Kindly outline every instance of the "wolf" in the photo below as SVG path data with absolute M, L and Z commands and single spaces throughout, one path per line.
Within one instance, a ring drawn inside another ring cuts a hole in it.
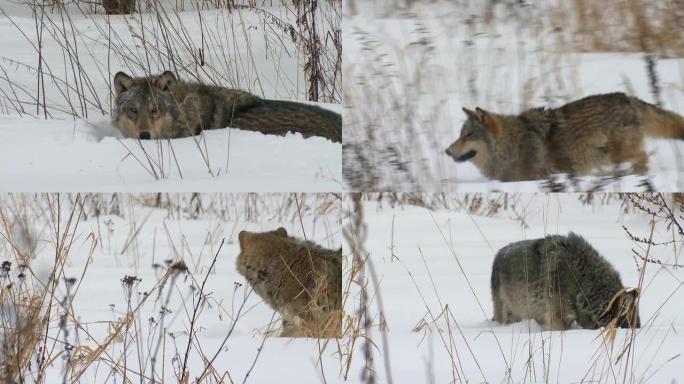
M 622 328 L 641 326 L 638 311 L 638 289 L 623 288 L 618 272 L 582 237 L 571 232 L 568 236 L 552 235 L 543 238 L 512 243 L 499 250 L 494 259 L 491 277 L 491 287 L 494 310 L 494 321 L 506 324 L 534 318 L 545 330 L 567 330 L 576 322 L 581 328 L 596 329 L 612 323 Z
M 241 251 L 237 258 L 236 265 L 238 272 L 245 277 L 254 290 L 262 299 L 283 317 L 281 336 L 298 337 L 340 337 L 342 310 L 342 281 L 341 250 L 332 250 L 324 248 L 312 242 L 289 236 L 285 228 L 281 227 L 273 231 L 259 233 L 242 231 L 238 236 Z
M 159 75 L 134 78 L 122 72 L 118 72 L 114 77 L 115 101 L 111 122 L 121 131 L 124 136 L 142 139 L 165 139 L 185 137 L 199 134 L 202 130 L 207 129 L 230 127 L 261 132 L 265 134 L 284 135 L 289 132 L 299 132 L 306 138 L 313 136 L 320 136 L 335 142 L 341 142 L 341 115 L 319 107 L 295 102 L 264 99 L 245 91 L 178 80 L 173 72 L 166 71 Z
M 135 12 L 135 0 L 102 0 L 102 5 L 105 10 L 106 14 L 112 15 L 121 14 L 129 14 Z
M 611 165 L 615 166 L 625 162 L 632 163 L 632 173 L 643 174 L 648 171 L 648 158 L 644 148 L 644 136 L 684 139 L 684 118 L 674 113 L 622 93 L 611 93 L 591 96 L 567 104 L 555 109 L 535 108 L 527 110 L 518 115 L 504 115 L 492 113 L 477 107 L 474 111 L 462 108 L 468 118 L 462 127 L 459 138 L 446 149 L 446 154 L 458 162 L 471 161 L 486 177 L 503 181 L 517 181 L 547 179 L 554 173 L 567 173 L 573 176 L 587 175 L 600 166 Z

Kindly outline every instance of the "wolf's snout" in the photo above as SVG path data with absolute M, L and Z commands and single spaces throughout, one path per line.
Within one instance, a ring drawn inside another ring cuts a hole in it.
M 142 131 L 139 135 L 139 139 L 144 140 L 149 140 L 151 137 L 149 132 L 147 131 Z
M 453 156 L 451 152 L 450 147 L 448 147 L 445 151 L 445 153 L 449 156 Z
M 475 156 L 477 152 L 474 150 L 470 150 L 470 151 L 455 159 L 455 160 L 460 162 L 464 162 L 471 159 Z

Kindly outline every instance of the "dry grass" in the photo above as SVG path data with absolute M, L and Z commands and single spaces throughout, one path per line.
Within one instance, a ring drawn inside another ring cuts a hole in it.
M 575 38 L 574 46 L 578 51 L 592 52 L 636 52 L 653 51 L 661 58 L 684 57 L 684 40 L 681 32 L 684 27 L 684 9 L 680 0 L 669 0 L 656 2 L 643 0 L 616 0 L 600 3 L 583 0 L 576 0 L 550 7 L 549 12 L 556 21 L 557 25 L 567 25 L 568 18 L 574 22 L 567 32 Z
M 625 282 L 635 288 L 622 289 L 612 300 L 604 314 L 612 319 L 607 326 L 596 332 L 595 350 L 583 372 L 583 382 L 601 382 L 642 383 L 679 356 L 662 355 L 645 357 L 641 348 L 662 344 L 665 340 L 652 336 L 653 327 L 662 307 L 669 303 L 679 287 L 670 292 L 650 291 L 650 286 L 661 273 L 672 275 L 677 267 L 678 250 L 684 233 L 681 226 L 682 199 L 676 194 L 613 194 L 596 193 L 575 195 L 582 205 L 608 205 L 622 207 L 617 214 L 632 216 L 626 221 L 634 224 L 637 219 L 649 221 L 646 233 L 634 234 L 625 226 L 625 241 L 635 242 L 634 258 L 637 281 Z M 521 327 L 510 332 L 502 332 L 490 320 L 479 301 L 488 297 L 488 293 L 479 291 L 469 284 L 470 293 L 478 304 L 487 329 L 476 336 L 464 332 L 460 319 L 466 316 L 461 302 L 448 302 L 439 292 L 444 292 L 435 281 L 432 262 L 419 247 L 410 259 L 421 258 L 425 271 L 410 269 L 404 264 L 405 253 L 394 259 L 393 243 L 387 245 L 393 257 L 383 261 L 384 268 L 390 268 L 388 263 L 398 263 L 404 266 L 407 280 L 414 288 L 403 291 L 400 295 L 417 294 L 424 307 L 424 316 L 417 320 L 413 331 L 422 334 L 421 343 L 429 340 L 430 358 L 423 362 L 427 382 L 440 382 L 446 378 L 451 382 L 501 382 L 512 383 L 535 382 L 543 383 L 562 382 L 561 370 L 567 373 L 565 344 L 566 332 L 541 332 L 531 328 Z M 471 212 L 463 205 L 464 195 L 471 201 L 485 200 L 501 201 L 501 194 L 488 195 L 420 194 L 421 204 L 400 203 L 403 194 L 355 194 L 345 200 L 351 210 L 345 235 L 352 253 L 362 257 L 353 271 L 354 283 L 361 277 L 355 290 L 359 319 L 374 319 L 370 321 L 357 320 L 356 336 L 361 338 L 354 350 L 364 355 L 355 357 L 364 382 L 374 382 L 376 373 L 381 372 L 380 378 L 391 377 L 393 361 L 389 341 L 379 342 L 372 334 L 388 336 L 381 303 L 382 289 L 377 277 L 370 278 L 359 272 L 380 261 L 379 256 L 364 249 L 366 240 L 372 238 L 374 245 L 373 252 L 378 250 L 377 239 L 366 233 L 363 202 L 377 202 L 373 207 L 382 212 L 387 201 L 391 201 L 392 210 L 402 210 L 404 205 L 413 205 L 426 209 L 428 214 L 450 208 L 425 206 L 424 201 L 449 201 L 461 206 L 458 210 L 473 216 L 488 216 L 487 212 L 477 209 Z M 619 329 L 617 319 L 621 314 L 638 312 L 642 297 L 662 304 L 651 317 L 641 317 L 641 328 Z M 497 217 L 525 222 L 526 211 L 520 208 L 532 197 L 510 195 L 508 205 L 497 204 Z M 435 226 L 460 267 L 463 258 L 462 251 L 452 248 L 450 229 L 435 221 Z M 659 260 L 652 257 L 654 247 L 671 248 L 675 260 Z M 637 299 L 627 301 L 628 307 L 616 306 L 626 294 Z M 384 371 L 377 367 L 376 355 L 386 358 Z M 661 268 L 659 273 L 646 275 L 647 268 Z M 469 281 L 468 272 L 461 267 L 459 276 Z M 488 243 L 488 227 L 483 227 L 481 234 Z M 486 353 L 482 354 L 482 343 L 492 344 Z M 449 377 L 445 377 L 444 361 L 449 362 Z M 376 311 L 371 310 L 372 300 L 379 304 Z M 664 361 L 662 366 L 653 366 L 655 360 Z M 389 278 L 380 272 L 379 281 Z M 671 237 L 670 241 L 660 241 L 664 237 Z M 345 355 L 351 361 L 352 352 Z M 408 194 L 414 202 L 415 194 Z M 394 279 L 390 285 L 396 290 Z M 392 317 L 387 320 L 391 328 Z M 377 215 L 372 221 L 379 222 Z M 417 281 L 419 274 L 423 280 Z M 652 363 L 644 365 L 644 360 Z
M 6 52 L 0 54 L 0 113 L 11 113 L 48 119 L 68 116 L 77 119 L 89 119 L 110 115 L 114 104 L 113 75 L 120 70 L 140 77 L 172 70 L 181 79 L 249 91 L 262 97 L 337 103 L 341 103 L 341 0 L 325 0 L 308 2 L 279 0 L 259 3 L 253 1 L 139 0 L 134 14 L 107 17 L 98 1 L 57 1 L 21 0 L 10 5 L 0 5 L 0 16 L 14 26 L 17 36 L 23 36 L 34 59 L 28 60 Z M 155 180 L 177 176 L 183 179 L 183 170 L 170 139 L 153 143 L 122 144 L 129 156 Z M 193 138 L 198 152 L 212 177 L 227 172 L 230 155 L 230 142 L 225 153 L 209 154 L 203 135 Z M 209 160 L 213 156 L 226 157 L 225 169 L 212 169 Z M 27 18 L 13 15 L 18 6 L 32 16 L 33 25 L 26 25 Z M 290 65 L 293 60 L 296 64 L 294 71 Z
M 0 200 L 0 335 L 0 382 L 55 382 L 57 376 L 64 383 L 91 381 L 102 382 L 209 383 L 234 382 L 231 373 L 214 362 L 225 353 L 224 347 L 245 315 L 257 304 L 250 302 L 251 288 L 236 282 L 231 303 L 216 298 L 217 265 L 225 242 L 232 242 L 237 234 L 235 226 L 276 220 L 282 223 L 300 223 L 307 232 L 312 220 L 321 224 L 332 237 L 338 224 L 335 216 L 339 209 L 339 196 L 328 194 L 159 194 L 3 195 Z M 120 277 L 121 293 L 119 300 L 110 297 L 111 318 L 104 310 L 95 316 L 78 312 L 83 303 L 92 302 L 94 292 L 80 289 L 82 284 L 96 278 L 90 268 L 93 258 L 109 257 L 116 264 L 125 263 L 133 273 Z M 203 347 L 206 321 L 219 317 L 227 328 L 220 348 Z M 198 219 L 211 224 L 203 244 L 190 243 L 181 226 L 182 221 L 192 223 Z M 261 347 L 254 351 L 253 369 L 275 320 L 264 318 L 257 332 L 263 332 Z M 161 228 L 165 233 L 155 234 L 150 242 L 150 217 L 152 213 L 166 217 Z M 324 359 L 329 341 L 322 338 L 319 342 L 319 356 Z M 165 238 L 171 254 L 155 256 Z M 47 269 L 42 261 L 49 254 L 55 257 Z M 127 223 L 128 233 L 123 232 L 113 221 Z M 148 268 L 153 268 L 155 277 L 151 280 Z M 118 233 L 119 242 L 112 244 L 114 235 Z M 84 225 L 97 230 L 84 232 Z M 235 223 L 226 228 L 225 221 Z

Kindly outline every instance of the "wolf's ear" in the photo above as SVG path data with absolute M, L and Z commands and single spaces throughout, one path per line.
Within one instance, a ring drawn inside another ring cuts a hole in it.
M 163 91 L 169 91 L 171 86 L 173 86 L 177 81 L 177 79 L 174 73 L 170 71 L 165 71 L 165 72 L 161 74 L 158 78 L 157 84 L 159 88 Z
M 635 306 L 636 304 L 637 299 L 639 295 L 639 289 L 637 288 L 623 288 L 624 293 L 621 298 L 623 307 L 628 308 Z
M 276 235 L 283 237 L 287 237 L 288 235 L 286 230 L 284 227 L 280 227 L 274 231 Z
M 622 307 L 627 309 L 627 325 L 632 327 L 641 328 L 640 319 L 638 315 L 638 307 L 637 302 L 640 292 L 639 288 L 625 288 L 625 294 L 623 300 Z
M 618 326 L 621 328 L 641 328 L 640 321 L 638 314 L 637 301 L 639 292 L 638 288 L 622 288 L 614 296 L 609 303 L 608 306 L 604 312 L 603 321 L 609 321 L 613 324 Z
M 250 236 L 249 232 L 243 230 L 239 233 L 238 238 L 241 251 L 245 249 L 245 248 L 249 242 L 249 236 Z
M 115 92 L 117 96 L 129 89 L 131 86 L 133 81 L 131 77 L 123 72 L 118 72 L 114 77 L 114 84 Z
M 477 107 L 475 112 L 478 120 L 479 121 L 484 124 L 486 128 L 492 135 L 497 136 L 501 133 L 502 127 L 502 123 L 499 117 L 478 107 Z
M 468 108 L 463 107 L 462 109 L 466 115 L 468 117 L 477 118 L 477 113 L 476 115 L 475 111 L 467 109 Z
M 638 324 L 631 324 L 634 326 L 641 327 L 638 323 L 638 308 L 636 308 L 636 303 L 639 293 L 639 288 L 621 288 L 610 300 L 603 313 L 599 316 L 598 321 L 606 323 L 612 321 L 616 322 L 623 318 L 628 318 L 627 322 L 636 321 Z

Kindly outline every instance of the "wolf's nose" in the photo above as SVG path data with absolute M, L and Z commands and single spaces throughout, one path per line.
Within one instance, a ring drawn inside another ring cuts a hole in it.
M 450 156 L 451 156 L 450 148 L 447 148 L 445 151 L 446 154 Z
M 149 132 L 147 131 L 142 131 L 139 135 L 139 139 L 146 140 L 150 139 L 151 137 Z

